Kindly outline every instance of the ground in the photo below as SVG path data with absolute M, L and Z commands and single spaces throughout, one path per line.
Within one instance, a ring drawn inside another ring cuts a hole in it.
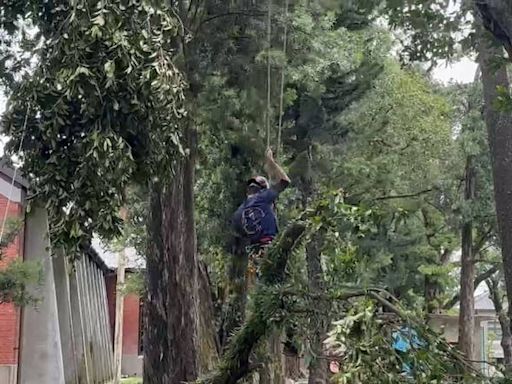
M 142 384 L 142 378 L 132 377 L 130 378 L 126 378 L 121 380 L 121 383 L 124 384 Z

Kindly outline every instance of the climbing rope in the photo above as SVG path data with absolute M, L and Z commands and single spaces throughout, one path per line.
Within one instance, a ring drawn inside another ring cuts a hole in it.
M 267 5 L 267 101 L 266 118 L 266 122 L 267 148 L 270 147 L 270 134 L 271 130 L 270 126 L 271 122 L 271 63 L 270 59 L 271 41 L 271 37 L 272 29 L 271 25 L 272 19 L 272 0 L 268 0 Z
M 0 245 L 2 241 L 8 216 L 10 202 L 12 198 L 13 190 L 19 167 L 15 165 L 13 175 L 10 187 L 7 203 L 5 209 L 3 220 L 0 233 Z M 24 123 L 22 129 L 22 135 L 20 139 L 20 142 L 16 156 L 18 157 L 20 155 L 22 148 L 26 129 L 30 107 L 28 103 L 25 115 Z
M 285 0 L 284 11 L 284 21 L 283 44 L 283 62 L 281 68 L 281 73 L 280 96 L 279 111 L 278 134 L 277 141 L 276 156 L 278 155 L 281 147 L 281 141 L 283 120 L 284 98 L 284 90 L 285 80 L 287 45 L 288 19 L 289 0 Z
M 267 87 L 266 122 L 265 120 L 266 128 L 267 147 L 270 147 L 271 139 L 271 65 L 270 52 L 272 44 L 271 40 L 272 28 L 272 0 L 268 0 L 267 5 Z M 284 92 L 286 69 L 286 61 L 288 29 L 288 22 L 289 0 L 285 0 L 284 5 L 284 20 L 283 43 L 283 49 L 284 61 L 281 67 L 280 92 L 279 101 L 279 114 L 277 140 L 276 155 L 278 154 L 281 146 L 281 142 L 283 122 L 284 98 Z

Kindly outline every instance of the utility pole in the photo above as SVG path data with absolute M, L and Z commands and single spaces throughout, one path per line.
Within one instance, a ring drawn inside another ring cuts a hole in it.
M 124 287 L 125 281 L 126 249 L 124 245 L 118 253 L 116 288 L 115 328 L 114 343 L 114 384 L 120 384 L 121 380 L 122 352 L 123 342 L 123 325 L 124 303 Z M 120 213 L 121 218 L 125 223 L 127 215 L 127 210 L 123 207 Z

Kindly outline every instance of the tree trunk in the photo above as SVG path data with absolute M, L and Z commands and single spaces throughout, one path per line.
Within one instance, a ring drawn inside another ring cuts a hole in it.
M 481 18 L 486 29 L 492 33 L 497 41 L 500 42 L 512 58 L 512 3 L 508 0 L 480 0 L 475 2 Z
M 186 140 L 191 154 L 177 161 L 172 178 L 168 184 L 160 180 L 152 182 L 150 200 L 150 215 L 148 225 L 148 254 L 146 267 L 148 290 L 145 306 L 146 326 L 144 336 L 144 384 L 172 384 L 193 381 L 197 378 L 201 370 L 201 364 L 208 360 L 200 346 L 199 336 L 204 334 L 200 330 L 202 316 L 201 311 L 208 311 L 208 307 L 200 299 L 198 273 L 198 259 L 196 249 L 196 237 L 194 217 L 194 197 L 193 193 L 196 139 L 193 131 L 189 128 L 186 133 Z M 203 305 L 200 312 L 199 305 Z
M 488 286 L 491 299 L 494 305 L 495 310 L 499 320 L 502 333 L 501 345 L 504 353 L 504 362 L 506 373 L 508 378 L 512 372 L 512 333 L 510 325 L 510 321 L 503 307 L 502 296 L 499 287 L 499 277 L 494 276 L 486 282 Z
M 323 384 L 327 382 L 327 376 L 328 368 L 327 361 L 323 357 L 324 353 L 323 342 L 327 337 L 328 325 L 328 320 L 323 314 L 321 310 L 319 315 L 310 317 L 310 347 L 313 357 L 309 365 L 309 373 L 308 384 Z M 312 294 L 323 294 L 324 290 L 323 269 L 321 263 L 321 252 L 324 240 L 323 233 L 319 231 L 313 238 L 306 248 L 307 265 L 309 285 L 310 290 Z M 326 313 L 329 308 L 324 308 Z
M 206 374 L 214 369 L 218 363 L 218 359 L 220 352 L 220 345 L 217 332 L 214 326 L 215 322 L 214 308 L 211 288 L 211 284 L 206 266 L 204 262 L 200 261 L 198 268 L 199 300 L 199 375 L 201 376 Z
M 227 344 L 230 337 L 236 329 L 240 327 L 245 319 L 245 315 L 247 298 L 247 285 L 246 276 L 248 265 L 248 257 L 245 248 L 248 244 L 243 238 L 235 237 L 231 247 L 231 262 L 228 274 L 229 285 L 227 301 L 223 310 L 222 317 L 222 322 L 220 332 L 220 341 L 222 350 Z
M 496 68 L 495 57 L 503 57 L 503 50 L 493 45 L 483 29 L 479 28 L 478 50 L 481 69 L 485 104 L 484 112 L 487 128 L 493 172 L 495 200 L 498 226 L 500 238 L 508 304 L 508 320 L 512 315 L 512 189 L 512 178 L 510 174 L 512 167 L 512 115 L 507 111 L 497 109 L 496 104 L 501 89 L 508 94 L 510 87 L 506 66 L 502 65 Z
M 295 326 L 289 326 L 285 331 L 285 341 L 283 345 L 284 363 L 284 373 L 285 377 L 296 381 L 303 378 L 303 374 L 301 370 L 301 360 L 299 352 L 299 348 L 297 344 L 298 339 L 297 331 Z
M 459 324 L 459 341 L 458 339 L 459 348 L 466 356 L 470 360 L 475 360 L 474 345 L 474 318 L 475 314 L 474 303 L 474 292 L 475 266 L 473 258 L 473 238 L 472 233 L 473 229 L 472 218 L 464 218 L 462 229 L 462 250 L 461 263 L 460 286 L 460 301 Z M 475 171 L 472 156 L 468 156 L 466 160 L 464 201 L 470 206 L 475 197 Z
M 270 335 L 263 350 L 264 358 L 263 368 L 259 372 L 260 379 L 259 380 L 259 384 L 284 384 L 285 379 L 283 365 L 283 351 L 281 338 L 282 330 L 281 328 L 276 328 Z

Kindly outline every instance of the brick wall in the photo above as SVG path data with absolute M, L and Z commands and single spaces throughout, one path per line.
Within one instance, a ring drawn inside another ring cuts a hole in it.
M 124 297 L 124 312 L 123 335 L 123 355 L 138 355 L 139 341 L 139 318 L 140 300 L 138 295 L 130 294 Z
M 19 338 L 20 310 L 11 304 L 0 304 L 0 365 L 16 365 L 18 360 Z M 4 268 L 11 262 L 18 257 L 22 257 L 23 248 L 23 236 L 21 233 L 3 252 L 3 257 L 0 261 L 0 268 Z M 9 202 L 8 217 L 20 217 L 22 214 L 22 207 L 19 203 Z M 5 214 L 8 199 L 0 194 L 0 228 Z
M 124 297 L 123 338 L 123 355 L 138 355 L 139 345 L 139 333 L 140 299 L 138 295 L 130 294 Z M 116 287 L 116 279 L 115 275 L 108 275 L 106 278 L 107 300 L 108 299 L 110 323 L 111 327 L 111 335 L 114 336 L 115 324 Z

